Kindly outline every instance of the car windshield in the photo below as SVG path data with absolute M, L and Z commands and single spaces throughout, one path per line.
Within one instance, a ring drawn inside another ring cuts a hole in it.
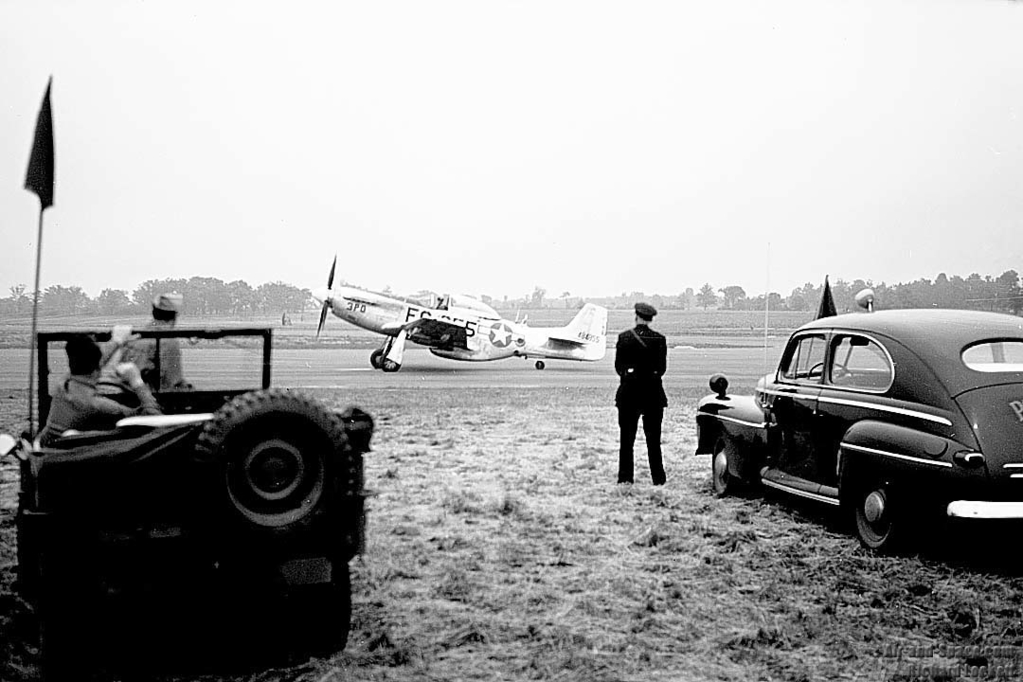
M 781 377 L 786 380 L 807 383 L 818 383 L 823 373 L 825 354 L 825 340 L 823 335 L 804 335 L 790 345 L 790 349 L 787 355 L 787 364 L 783 362 Z
M 991 340 L 972 345 L 963 351 L 962 360 L 967 367 L 976 371 L 993 373 L 998 372 L 1023 372 L 1023 340 Z

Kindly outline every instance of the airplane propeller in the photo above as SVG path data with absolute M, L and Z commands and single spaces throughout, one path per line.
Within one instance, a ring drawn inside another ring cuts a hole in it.
M 331 305 L 329 299 L 325 299 L 323 303 L 317 329 L 317 337 L 319 336 L 324 326 L 329 309 Z M 327 280 L 327 287 L 328 293 L 332 288 L 336 266 L 337 256 L 335 255 Z

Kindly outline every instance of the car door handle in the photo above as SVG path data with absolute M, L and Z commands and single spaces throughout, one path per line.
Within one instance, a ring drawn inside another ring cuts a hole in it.
M 953 461 L 964 468 L 971 469 L 977 468 L 983 465 L 985 461 L 984 454 L 977 452 L 958 452 L 953 457 Z

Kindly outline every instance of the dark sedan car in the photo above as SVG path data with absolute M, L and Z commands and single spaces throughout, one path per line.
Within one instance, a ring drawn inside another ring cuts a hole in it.
M 711 378 L 712 395 L 699 402 L 697 454 L 711 454 L 714 489 L 721 496 L 740 483 L 759 484 L 797 496 L 849 509 L 861 542 L 870 549 L 891 549 L 908 536 L 912 522 L 946 516 L 970 519 L 1023 519 L 1023 319 L 1008 315 L 974 311 L 935 309 L 846 314 L 818 319 L 803 326 L 790 336 L 776 372 L 759 380 L 753 396 L 728 396 L 726 379 L 719 374 Z

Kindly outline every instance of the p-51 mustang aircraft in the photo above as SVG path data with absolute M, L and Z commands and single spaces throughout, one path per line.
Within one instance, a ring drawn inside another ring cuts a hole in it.
M 370 362 L 373 367 L 386 372 L 395 372 L 401 367 L 405 345 L 409 341 L 425 346 L 436 356 L 462 361 L 488 361 L 511 357 L 536 358 L 536 369 L 545 368 L 544 359 L 594 361 L 602 359 L 606 352 L 607 309 L 587 302 L 567 326 L 554 328 L 534 328 L 502 318 L 494 309 L 479 300 L 466 296 L 442 296 L 436 306 L 424 306 L 382 294 L 346 286 L 333 287 L 336 264 L 336 256 L 328 277 L 326 289 L 315 291 L 313 295 L 322 306 L 317 335 L 323 330 L 328 311 L 352 324 L 387 337 L 381 347 L 371 353 Z

